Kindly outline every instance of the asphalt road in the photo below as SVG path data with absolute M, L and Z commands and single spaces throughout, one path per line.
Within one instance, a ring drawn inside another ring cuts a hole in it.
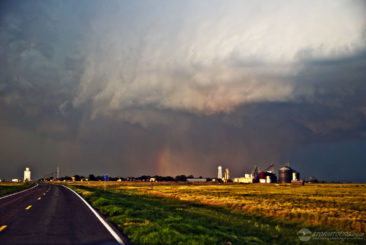
M 43 184 L 39 184 L 38 186 L 30 190 L 15 195 L 0 199 L 0 245 L 34 245 L 45 244 L 49 245 L 56 244 L 63 244 L 102 245 L 123 244 L 117 239 L 122 236 L 115 228 L 103 224 L 94 213 L 77 195 L 70 190 L 62 186 Z

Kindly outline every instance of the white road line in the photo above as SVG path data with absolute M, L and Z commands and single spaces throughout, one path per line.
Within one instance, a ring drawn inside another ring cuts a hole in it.
M 71 191 L 81 199 L 94 214 L 105 227 L 111 234 L 120 245 L 125 245 L 125 244 L 119 236 L 110 226 L 100 215 L 87 201 L 76 192 L 70 188 L 66 186 L 63 185 L 63 186 Z
M 36 185 L 32 187 L 18 192 L 14 193 L 1 197 L 0 198 L 1 199 L 2 199 L 15 195 L 19 194 L 23 192 L 28 191 L 32 189 L 37 187 L 38 185 L 37 183 Z

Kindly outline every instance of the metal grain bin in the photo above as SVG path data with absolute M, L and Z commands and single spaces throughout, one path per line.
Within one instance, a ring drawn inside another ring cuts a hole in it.
M 291 183 L 292 178 L 292 174 L 294 171 L 290 167 L 286 166 L 285 166 L 279 169 L 279 182 L 282 183 Z

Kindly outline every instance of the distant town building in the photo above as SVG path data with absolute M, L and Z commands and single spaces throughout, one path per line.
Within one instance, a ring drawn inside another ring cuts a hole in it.
M 299 173 L 294 171 L 292 174 L 292 179 L 291 184 L 296 185 L 304 185 L 304 180 L 300 180 L 299 175 L 300 175 Z
M 29 168 L 27 167 L 24 172 L 24 181 L 31 181 L 31 172 Z
M 234 177 L 233 182 L 238 183 L 246 183 L 244 181 L 244 177 L 238 177 L 240 178 L 235 178 Z
M 245 174 L 244 177 L 234 178 L 234 182 L 241 183 L 253 183 L 253 179 L 254 179 L 252 174 Z
M 271 171 L 263 171 L 259 172 L 259 183 L 275 183 L 277 182 L 277 178 L 275 174 Z
M 205 178 L 187 178 L 187 181 L 190 182 L 207 182 L 207 179 Z
M 218 166 L 218 179 L 222 179 L 222 167 L 220 166 Z

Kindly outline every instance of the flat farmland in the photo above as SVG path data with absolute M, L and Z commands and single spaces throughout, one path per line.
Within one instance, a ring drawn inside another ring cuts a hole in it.
M 262 244 L 266 243 L 277 244 L 301 244 L 297 232 L 302 228 L 308 228 L 312 231 L 323 232 L 365 232 L 366 210 L 366 184 L 310 184 L 303 186 L 297 186 L 274 184 L 265 185 L 257 184 L 199 184 L 177 183 L 107 182 L 74 182 L 68 184 L 81 194 L 95 207 L 120 229 L 133 243 L 140 244 Z M 360 239 L 310 240 L 308 244 L 345 244 L 363 243 L 365 238 Z
M 27 183 L 21 182 L 0 182 L 0 197 L 3 196 L 26 189 L 34 185 L 34 183 L 32 182 Z

